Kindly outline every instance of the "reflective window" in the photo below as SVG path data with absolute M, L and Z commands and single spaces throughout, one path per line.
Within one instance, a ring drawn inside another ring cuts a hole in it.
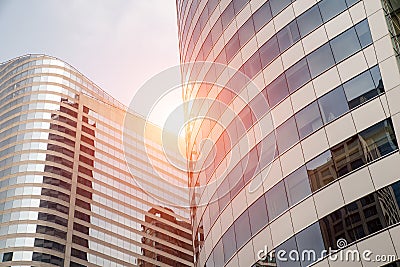
M 365 20 L 356 25 L 355 28 L 356 31 L 362 48 L 366 47 L 367 46 L 372 43 L 372 39 L 369 27 L 368 22 L 369 21 Z
M 300 36 L 296 20 L 294 20 L 286 26 L 277 33 L 277 35 L 279 46 L 281 52 L 285 51 L 289 47 L 300 39 Z
M 287 96 L 289 95 L 288 86 L 284 74 L 282 74 L 266 87 L 268 98 L 269 103 L 270 107 L 273 107 Z
M 237 250 L 236 245 L 235 236 L 234 225 L 232 224 L 227 231 L 223 236 L 222 239 L 224 255 L 225 262 L 227 262 Z
M 346 2 L 348 6 L 349 7 L 350 7 L 354 4 L 360 1 L 361 0 L 346 0 Z
M 261 61 L 262 68 L 264 68 L 274 60 L 280 53 L 276 36 L 274 36 L 269 40 L 268 40 L 265 44 L 261 46 L 259 50 Z
M 325 249 L 324 243 L 322 237 L 321 230 L 318 222 L 317 222 L 300 232 L 296 235 L 296 240 L 298 248 L 299 253 L 303 253 L 306 251 L 311 251 L 315 253 L 315 257 L 312 256 L 308 258 L 306 253 L 304 257 L 300 257 L 301 265 L 305 267 L 310 265 L 317 259 L 321 256 L 321 252 Z M 312 255 L 314 254 L 309 254 Z
M 272 14 L 274 16 L 284 9 L 284 8 L 290 4 L 292 0 L 271 0 L 269 1 L 271 6 Z
M 261 169 L 271 163 L 277 154 L 276 140 L 274 132 L 272 132 L 257 145 L 257 149 L 260 153 L 259 158 L 259 168 Z
M 341 34 L 332 40 L 330 41 L 334 57 L 337 63 L 343 60 L 361 49 L 356 32 L 354 28 L 352 28 Z
M 225 47 L 226 57 L 227 62 L 230 62 L 232 58 L 233 58 L 240 48 L 240 44 L 238 36 L 238 33 L 236 33 L 227 44 Z
M 318 3 L 322 17 L 324 21 L 325 22 L 329 20 L 338 14 L 339 14 L 344 11 L 347 7 L 346 6 L 345 0 L 334 0 L 336 1 L 328 0 L 323 0 Z
M 249 212 L 251 231 L 251 232 L 253 236 L 268 223 L 268 219 L 267 210 L 266 204 L 264 196 L 262 196 L 258 199 L 248 208 Z
M 348 102 L 349 108 L 353 108 L 365 102 L 379 94 L 379 93 L 372 78 L 371 74 L 368 70 L 363 73 L 357 76 L 351 80 L 343 84 L 343 86 Z
M 291 67 L 287 70 L 286 71 L 286 75 L 288 87 L 290 92 L 292 93 L 298 89 L 310 80 L 310 74 L 307 63 L 306 59 L 304 58 Z
M 322 20 L 321 15 L 319 9 L 317 5 L 316 5 L 310 9 L 297 18 L 297 21 L 300 33 L 302 37 L 303 37 L 312 31 L 317 28 L 322 24 Z
M 248 210 L 247 210 L 239 216 L 234 223 L 235 230 L 236 236 L 237 248 L 241 247 L 249 240 L 251 236 L 250 223 L 249 219 Z M 220 266 L 224 266 L 222 265 L 217 265 Z
M 267 209 L 270 220 L 272 220 L 282 213 L 283 212 L 288 209 L 288 203 L 286 195 L 285 188 L 283 181 L 281 181 L 276 185 L 268 191 L 265 193 L 266 203 L 268 203 Z
M 291 174 L 287 177 L 284 179 L 287 194 L 288 198 L 289 206 L 292 206 L 297 203 L 303 199 L 307 196 L 311 194 L 311 190 L 307 173 L 305 166 L 303 166 Z
M 324 186 L 328 184 L 337 178 L 334 164 L 332 158 L 331 152 L 329 150 L 324 153 L 318 156 L 306 164 L 307 171 L 310 181 L 311 187 L 313 192 Z
M 209 257 L 213 256 L 214 264 L 215 267 L 220 266 L 224 266 L 224 253 L 222 240 L 221 238 L 214 248 L 213 253 L 214 254 Z
M 242 25 L 238 31 L 239 36 L 240 44 L 242 47 L 249 41 L 251 37 L 255 35 L 253 20 L 249 19 Z
M 290 147 L 296 143 L 299 139 L 299 138 L 295 121 L 294 116 L 290 118 L 276 129 L 276 134 L 278 150 L 280 154 L 287 150 Z
M 277 262 L 277 266 L 294 267 L 301 267 L 300 262 L 294 253 L 290 258 L 289 253 L 292 251 L 298 251 L 294 235 L 293 237 L 287 240 L 280 245 L 275 249 L 275 253 L 279 253 L 282 257 L 277 257 L 276 262 Z M 279 252 L 279 251 L 283 251 L 284 252 Z
M 319 99 L 318 98 L 318 102 L 322 116 L 323 120 L 325 124 L 331 121 L 340 116 L 349 110 L 343 88 L 344 87 L 340 86 L 339 87 L 330 92 Z
M 270 5 L 268 0 L 253 14 L 253 18 L 255 29 L 256 33 L 257 32 L 265 25 L 271 20 L 272 16 Z
M 362 149 L 362 145 L 357 135 L 350 138 L 331 148 L 331 151 L 335 165 L 338 178 L 339 177 L 344 175 L 364 165 L 366 162 Z
M 398 149 L 398 146 L 391 119 L 387 119 L 359 133 L 359 137 L 363 146 L 363 151 L 365 151 L 368 162 L 378 158 L 383 156 L 393 151 Z
M 327 43 L 316 50 L 307 56 L 307 60 L 309 65 L 309 68 L 311 73 L 311 77 L 313 78 L 317 76 L 335 64 L 331 49 L 329 43 Z
M 301 139 L 320 128 L 323 124 L 317 101 L 316 101 L 304 108 L 295 115 L 296 121 L 298 128 L 299 134 Z

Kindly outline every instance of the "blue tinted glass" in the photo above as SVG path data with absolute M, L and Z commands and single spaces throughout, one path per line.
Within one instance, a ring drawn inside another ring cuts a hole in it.
M 213 253 L 214 265 L 215 267 L 220 266 L 224 266 L 224 253 L 222 239 L 220 239 L 216 246 L 214 248 Z
M 340 86 L 335 89 L 322 97 L 318 100 L 319 105 L 323 120 L 325 124 L 331 121 L 340 116 L 349 110 L 349 109 L 345 95 L 342 86 Z
M 284 74 L 282 74 L 270 84 L 266 87 L 267 90 L 268 100 L 271 107 L 275 106 L 278 103 L 286 97 L 289 93 L 288 88 Z
M 378 90 L 379 94 L 380 93 L 384 92 L 384 87 L 381 75 L 380 70 L 378 65 L 376 65 L 376 66 L 370 69 L 371 74 L 373 78 L 374 82 L 375 85 Z
M 341 34 L 332 40 L 330 41 L 332 49 L 336 62 L 337 63 L 343 60 L 361 49 L 360 43 L 359 43 L 356 32 L 354 28 L 352 28 Z
M 289 24 L 278 32 L 277 35 L 279 46 L 281 52 L 285 51 L 289 47 L 300 39 L 300 34 L 297 25 L 296 21 L 294 20 Z
M 268 214 L 271 221 L 286 210 L 288 209 L 288 203 L 287 199 L 284 185 L 283 181 L 281 181 L 267 192 L 266 191 L 265 197 L 268 204 L 267 206 Z
M 266 2 L 252 15 L 254 23 L 256 33 L 257 32 L 265 25 L 271 20 L 272 16 L 271 10 L 269 2 Z
M 365 72 L 357 76 L 351 80 L 343 84 L 343 86 L 346 96 L 350 108 L 353 108 L 370 99 L 378 94 L 377 90 L 375 90 L 375 85 L 371 75 L 369 71 L 365 71 Z
M 287 6 L 291 3 L 291 0 L 271 0 L 269 1 L 271 6 L 272 14 L 274 16 L 284 9 Z
M 345 0 L 334 0 L 336 1 L 328 0 L 322 0 L 322 1 L 318 3 L 322 17 L 324 21 L 325 22 L 329 20 L 342 12 L 347 8 L 346 5 Z
M 299 134 L 301 139 L 320 128 L 323 124 L 321 116 L 317 102 L 316 101 L 304 108 L 295 115 L 296 121 L 298 128 Z
M 328 43 L 318 48 L 318 49 L 307 56 L 307 59 L 312 78 L 316 77 L 317 76 L 334 65 L 335 64 L 331 49 L 329 43 Z
M 293 237 L 287 240 L 281 244 L 276 248 L 275 253 L 279 253 L 280 257 L 278 259 L 277 257 L 276 265 L 281 267 L 301 267 L 299 259 L 295 259 L 296 255 L 293 255 L 293 252 L 290 258 L 289 254 L 293 251 L 298 251 L 294 235 Z
M 316 254 L 314 258 L 314 254 L 310 254 L 313 256 L 307 257 L 301 257 L 301 265 L 305 267 L 310 265 L 318 259 L 321 255 L 321 253 L 325 248 L 320 227 L 318 222 L 310 226 L 305 229 L 296 235 L 296 240 L 298 248 L 301 253 L 305 251 L 311 251 Z
M 300 33 L 302 37 L 303 37 L 315 29 L 319 27 L 322 23 L 322 19 L 319 10 L 318 6 L 317 5 L 307 11 L 297 18 L 297 21 Z
M 285 178 L 285 185 L 288 198 L 289 206 L 292 206 L 297 203 L 303 199 L 307 196 L 311 194 L 311 190 L 307 173 L 305 166 L 303 166 Z
M 251 237 L 250 223 L 248 214 L 248 210 L 247 210 L 239 216 L 234 223 L 235 230 L 236 236 L 237 248 L 239 248 L 243 246 Z
M 348 6 L 349 7 L 350 7 L 356 3 L 360 1 L 361 0 L 346 0 L 346 2 Z
M 299 140 L 299 138 L 295 121 L 294 116 L 293 116 L 278 127 L 277 126 L 276 133 L 277 143 L 279 154 L 281 154 L 293 145 Z
M 227 262 L 237 250 L 236 246 L 235 233 L 234 229 L 234 225 L 231 225 L 227 231 L 224 234 L 222 238 L 224 255 L 225 262 Z
M 278 43 L 276 36 L 274 36 L 269 40 L 265 43 L 265 44 L 261 46 L 259 50 L 261 61 L 262 66 L 263 68 L 265 67 L 275 59 L 280 53 Z
M 298 89 L 306 83 L 311 79 L 309 70 L 306 59 L 304 58 L 291 67 L 286 71 L 286 75 L 289 91 L 292 93 Z
M 253 236 L 268 223 L 268 219 L 267 210 L 266 204 L 264 196 L 262 196 L 257 200 L 248 208 L 249 212 L 251 231 Z
M 372 43 L 372 39 L 369 26 L 367 20 L 364 20 L 355 26 L 356 31 L 362 48 L 363 48 L 371 44 Z

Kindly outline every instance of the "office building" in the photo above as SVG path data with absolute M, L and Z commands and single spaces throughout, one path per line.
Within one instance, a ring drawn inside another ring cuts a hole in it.
M 171 157 L 178 157 L 176 152 L 160 145 L 161 130 L 153 124 L 147 124 L 146 135 L 143 131 L 144 119 L 131 112 L 126 112 L 127 108 L 108 95 L 70 65 L 58 59 L 43 55 L 27 55 L 0 64 L 0 266 L 187 266 L 193 266 L 193 256 L 188 206 L 187 179 L 185 173 L 174 168 L 166 161 L 164 151 Z M 124 117 L 129 117 L 131 125 L 124 125 Z
M 188 156 L 192 160 L 190 176 L 195 266 L 219 267 L 224 266 L 326 266 L 399 266 L 400 249 L 399 186 L 400 182 L 398 141 L 400 135 L 399 0 L 177 0 L 180 53 L 184 86 L 183 94 L 186 101 L 200 100 L 187 108 L 188 119 L 197 118 L 187 128 Z M 275 256 L 277 251 L 301 253 L 310 249 L 318 255 L 329 248 L 346 252 L 371 250 L 374 255 L 395 255 L 383 263 L 365 260 L 345 262 L 327 256 L 284 260 Z M 206 150 L 205 139 L 213 141 L 215 150 Z M 271 252 L 272 257 L 259 257 Z

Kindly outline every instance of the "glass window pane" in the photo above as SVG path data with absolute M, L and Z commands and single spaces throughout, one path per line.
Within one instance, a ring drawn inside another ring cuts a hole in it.
M 297 25 L 296 21 L 294 20 L 289 24 L 278 32 L 277 35 L 279 46 L 281 52 L 285 51 L 289 47 L 300 39 L 300 34 Z
M 298 128 L 299 134 L 301 139 L 320 128 L 323 124 L 317 101 L 316 101 L 304 108 L 295 115 L 296 121 Z
M 253 15 L 253 19 L 255 28 L 256 33 L 257 32 L 265 25 L 271 20 L 272 16 L 271 10 L 269 2 L 265 2 Z
M 369 26 L 367 20 L 364 20 L 355 26 L 355 29 L 357 33 L 362 48 L 366 47 L 367 46 L 372 43 L 372 39 Z
M 301 253 L 305 251 L 311 251 L 316 254 L 311 254 L 308 258 L 306 254 L 305 257 L 301 257 L 301 266 L 309 266 L 314 262 L 321 257 L 321 253 L 325 248 L 320 227 L 318 222 L 317 222 L 300 232 L 296 235 L 296 240 L 299 252 Z
M 328 0 L 322 0 L 322 1 L 318 3 L 323 20 L 326 22 L 337 15 L 344 11 L 347 7 L 346 6 L 345 0 L 334 0 L 336 1 Z
M 272 62 L 280 53 L 276 36 L 274 36 L 269 40 L 266 43 L 260 47 L 259 51 L 261 60 L 262 68 L 264 68 Z
M 292 93 L 298 89 L 306 83 L 311 79 L 306 59 L 305 58 L 300 61 L 291 67 L 286 71 L 286 76 L 289 89 L 290 92 Z
M 262 196 L 258 199 L 248 208 L 249 212 L 251 231 L 251 232 L 253 236 L 268 223 L 268 219 L 267 210 L 266 204 L 264 196 Z
M 269 1 L 271 6 L 272 14 L 274 16 L 284 9 L 287 6 L 291 3 L 291 0 L 271 0 Z
M 374 82 L 371 75 L 369 71 L 365 71 L 365 72 L 357 76 L 351 80 L 343 84 L 343 86 L 348 102 L 350 108 L 353 108 L 374 97 L 379 94 L 377 90 L 376 90 Z
M 236 251 L 237 250 L 236 245 L 235 236 L 234 225 L 231 225 L 227 231 L 228 232 L 225 232 L 222 238 L 224 255 L 225 262 L 232 257 L 232 256 Z
M 294 117 L 292 117 L 289 119 L 281 125 L 276 129 L 276 133 L 277 143 L 279 154 L 281 154 L 294 144 L 299 140 L 299 138 L 295 121 Z
M 214 248 L 213 253 L 214 265 L 215 267 L 220 266 L 224 266 L 224 253 L 222 239 L 220 239 L 216 246 Z
M 288 209 L 288 203 L 287 199 L 284 185 L 283 180 L 276 185 L 268 191 L 267 191 L 265 195 L 267 206 L 268 214 L 271 221 L 286 210 Z
M 270 84 L 266 87 L 267 91 L 268 99 L 270 107 L 273 107 L 287 96 L 289 95 L 289 93 L 287 83 L 284 74 L 282 74 L 277 78 Z
M 335 89 L 322 97 L 318 100 L 319 105 L 322 116 L 324 123 L 325 124 L 331 121 L 340 116 L 349 110 L 346 98 L 344 92 L 343 88 L 344 87 L 340 86 Z
M 306 164 L 307 172 L 308 173 L 312 190 L 314 192 L 320 188 L 328 184 L 337 178 L 334 164 L 332 158 L 331 152 L 329 150 L 318 156 Z
M 362 144 L 357 136 L 354 136 L 350 138 L 331 148 L 331 151 L 335 165 L 337 176 L 340 177 L 364 165 L 365 165 L 366 161 L 363 152 Z
M 368 162 L 378 158 L 383 156 L 399 148 L 398 146 L 391 119 L 386 120 L 381 122 L 359 133 L 359 137 L 364 148 Z
M 302 37 L 303 37 L 312 31 L 317 28 L 322 24 L 322 20 L 321 15 L 319 11 L 319 9 L 317 5 L 316 5 L 310 9 L 297 18 L 297 21 L 300 33 Z
M 247 210 L 239 216 L 234 223 L 235 230 L 236 236 L 237 248 L 241 248 L 251 237 L 250 224 L 248 213 L 248 210 Z
M 354 28 L 352 28 L 341 34 L 332 40 L 331 41 L 331 45 L 332 49 L 336 62 L 337 63 L 343 60 L 361 49 L 360 43 L 359 43 L 356 32 Z
M 376 65 L 376 66 L 370 69 L 370 71 L 374 81 L 374 83 L 379 93 L 385 92 L 384 91 L 384 87 L 381 75 L 380 70 L 378 65 Z
M 255 34 L 254 28 L 253 21 L 252 19 L 248 19 L 240 28 L 238 31 L 240 43 L 241 46 L 244 46 Z
M 240 48 L 240 44 L 238 36 L 238 34 L 236 33 L 227 44 L 225 47 L 226 55 L 226 61 L 228 62 L 232 61 L 231 60 L 236 54 Z
M 361 0 L 346 0 L 346 2 L 348 6 L 349 7 L 350 7 L 356 3 L 360 1 Z
M 297 203 L 303 199 L 307 196 L 311 194 L 311 190 L 307 173 L 305 166 L 303 166 L 285 178 L 285 182 L 286 190 L 288 198 L 289 206 L 292 206 Z
M 334 65 L 335 64 L 331 49 L 329 43 L 328 43 L 318 48 L 318 49 L 307 56 L 307 59 L 312 78 L 316 77 L 317 76 Z
M 279 257 L 281 258 L 288 259 L 285 261 L 281 261 L 281 260 L 277 258 L 276 263 L 277 266 L 292 267 L 300 267 L 300 261 L 296 259 L 292 260 L 297 255 L 292 255 L 291 259 L 288 254 L 292 251 L 298 251 L 294 235 L 293 237 L 287 240 L 280 245 L 276 248 L 275 253 L 281 253 L 279 254 L 284 257 Z M 280 252 L 281 250 L 285 252 L 284 254 Z

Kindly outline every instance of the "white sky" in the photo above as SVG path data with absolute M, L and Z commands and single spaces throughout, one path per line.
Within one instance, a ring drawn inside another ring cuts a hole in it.
M 121 102 L 128 105 L 136 90 L 147 80 L 159 72 L 169 67 L 179 64 L 178 41 L 175 0 L 28 0 L 0 0 L 0 62 L 28 53 L 42 53 L 57 57 L 69 63 Z M 153 121 L 158 124 L 162 124 L 169 105 L 161 108 L 160 116 L 152 116 Z M 169 101 L 171 107 L 181 102 L 178 94 Z

